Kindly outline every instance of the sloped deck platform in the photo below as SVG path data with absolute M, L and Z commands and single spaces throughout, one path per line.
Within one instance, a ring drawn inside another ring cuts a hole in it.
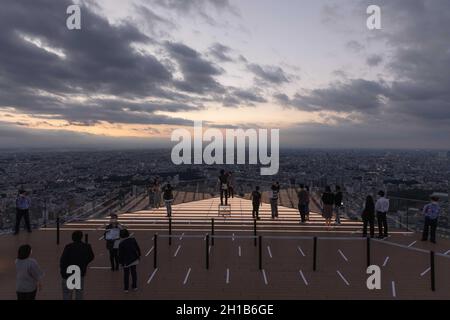
M 86 299 L 450 299 L 450 241 L 442 240 L 436 245 L 420 242 L 418 234 L 393 230 L 391 238 L 383 241 L 371 241 L 371 263 L 380 266 L 382 273 L 382 290 L 369 291 L 366 286 L 366 240 L 360 236 L 360 223 L 353 221 L 344 221 L 343 225 L 328 231 L 324 228 L 322 216 L 311 212 L 311 221 L 305 225 L 299 224 L 299 216 L 296 209 L 280 207 L 278 220 L 271 220 L 269 206 L 265 203 L 260 211 L 261 219 L 257 224 L 257 234 L 262 235 L 261 252 L 261 270 L 259 264 L 259 244 L 255 246 L 250 201 L 238 198 L 231 199 L 232 214 L 230 218 L 219 217 L 217 211 L 219 199 L 213 198 L 173 206 L 172 231 L 172 244 L 168 238 L 168 221 L 164 208 L 121 214 L 120 221 L 128 226 L 140 244 L 143 255 L 138 269 L 139 291 L 127 293 L 122 292 L 122 273 L 109 271 L 109 260 L 102 229 L 108 219 L 96 219 L 70 223 L 61 227 L 61 245 L 56 245 L 56 233 L 54 228 L 41 229 L 30 234 L 22 233 L 18 236 L 1 236 L 0 247 L 0 299 L 15 299 L 15 279 L 14 260 L 19 244 L 30 243 L 33 248 L 33 255 L 45 271 L 44 290 L 38 294 L 38 299 L 61 299 L 61 282 L 58 267 L 64 244 L 69 243 L 72 230 L 82 230 L 87 233 L 97 258 L 90 266 L 86 279 Z M 436 291 L 431 291 L 430 278 L 430 250 L 435 250 Z M 214 217 L 214 239 L 209 248 L 209 269 L 206 269 L 206 248 L 205 234 L 211 234 L 211 221 Z M 317 270 L 313 270 L 313 236 L 317 236 Z M 158 232 L 157 255 L 157 268 L 154 268 L 155 245 L 154 234 Z

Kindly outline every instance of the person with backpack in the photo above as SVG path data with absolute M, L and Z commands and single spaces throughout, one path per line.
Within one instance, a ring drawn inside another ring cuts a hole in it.
M 334 206 L 335 216 L 335 225 L 339 225 L 341 224 L 341 220 L 340 217 L 343 205 L 343 194 L 340 186 L 336 186 L 335 190 L 335 194 L 334 198 L 335 200 Z
M 259 209 L 262 204 L 261 200 L 262 196 L 259 190 L 260 190 L 260 186 L 256 186 L 254 191 L 253 191 L 251 195 L 252 204 L 253 210 L 252 208 L 252 213 L 253 219 L 255 219 L 260 220 L 259 213 Z
M 170 183 L 168 183 L 165 187 L 163 191 L 163 200 L 164 200 L 167 211 L 167 216 L 170 217 L 172 216 L 172 204 L 174 200 L 173 191 L 173 189 Z
M 44 275 L 36 260 L 30 257 L 32 253 L 32 249 L 30 245 L 23 245 L 19 247 L 18 252 L 17 258 L 15 262 L 16 270 L 16 288 L 17 300 L 35 300 L 37 291 L 42 291 L 42 279 Z
M 31 206 L 31 201 L 27 194 L 25 190 L 19 190 L 18 195 L 16 199 L 16 217 L 15 230 L 14 235 L 15 235 L 19 234 L 20 229 L 20 225 L 22 218 L 24 219 L 26 228 L 28 232 L 28 233 L 32 233 L 31 228 L 30 221 L 29 210 Z
M 83 300 L 84 290 L 84 278 L 86 274 L 87 267 L 95 258 L 91 245 L 83 242 L 82 243 L 83 235 L 82 231 L 75 231 L 72 235 L 73 242 L 65 246 L 63 253 L 60 259 L 60 273 L 62 277 L 62 284 L 63 300 L 72 300 L 73 296 L 75 292 L 75 300 Z M 80 281 L 81 285 L 80 289 L 69 289 L 67 285 L 67 280 L 71 275 L 67 270 L 69 266 L 76 266 L 80 267 L 81 277 Z
M 325 191 L 322 196 L 321 200 L 323 209 L 322 208 L 323 213 L 322 214 L 325 219 L 325 224 L 328 230 L 330 230 L 331 226 L 331 221 L 333 213 L 333 206 L 335 203 L 334 195 L 331 190 L 330 186 L 325 187 Z
M 129 231 L 126 229 L 120 230 L 121 241 L 119 245 L 119 259 L 120 263 L 123 267 L 124 273 L 124 291 L 127 293 L 129 290 L 129 279 L 131 273 L 132 283 L 132 289 L 137 292 L 137 266 L 139 263 L 141 255 L 141 251 L 139 246 L 135 238 L 130 237 Z
M 438 221 L 441 211 L 438 201 L 439 201 L 439 197 L 431 196 L 431 202 L 423 208 L 423 214 L 425 218 L 424 228 L 421 241 L 427 241 L 430 232 L 430 242 L 436 245 L 436 232 Z
M 363 227 L 363 237 L 367 237 L 367 231 L 368 225 L 370 228 L 370 237 L 372 238 L 374 237 L 375 229 L 375 205 L 373 197 L 369 194 L 366 198 L 366 199 L 362 213 Z
M 271 211 L 272 219 L 278 218 L 278 202 L 279 196 L 280 186 L 278 182 L 276 182 L 272 184 L 271 188 L 270 199 Z
M 124 229 L 124 226 L 118 222 L 118 214 L 110 214 L 110 222 L 105 228 L 104 238 L 106 241 L 106 247 L 108 251 L 111 265 L 111 271 L 119 271 L 119 266 L 118 249 L 120 241 L 120 230 Z
M 298 208 L 300 215 L 301 219 L 300 223 L 302 223 L 302 224 L 306 222 L 306 217 L 309 211 L 309 194 L 307 190 L 305 188 L 303 184 L 300 185 L 300 190 L 297 191 L 298 203 Z
M 218 177 L 218 182 L 220 186 L 220 199 L 222 207 L 224 205 L 224 201 L 223 201 L 225 198 L 225 205 L 228 205 L 229 190 L 228 180 L 228 176 L 223 169 L 220 172 L 219 179 Z

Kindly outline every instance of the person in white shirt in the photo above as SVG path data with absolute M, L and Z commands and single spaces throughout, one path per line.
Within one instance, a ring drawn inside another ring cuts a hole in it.
M 378 195 L 379 197 L 375 205 L 375 210 L 377 214 L 378 227 L 379 233 L 379 237 L 380 239 L 389 237 L 388 236 L 387 211 L 388 212 L 389 210 L 389 201 L 385 196 L 385 192 L 383 191 L 379 191 Z

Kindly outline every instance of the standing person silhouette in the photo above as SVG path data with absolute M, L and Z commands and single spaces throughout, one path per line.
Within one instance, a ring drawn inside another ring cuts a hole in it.
M 370 228 L 370 237 L 372 238 L 374 237 L 375 227 L 375 205 L 373 197 L 370 195 L 368 195 L 365 202 L 364 208 L 362 213 L 363 225 L 363 237 L 367 237 L 367 231 L 368 225 Z
M 64 300 L 72 300 L 74 295 L 76 300 L 83 300 L 84 292 L 84 277 L 85 277 L 88 265 L 94 260 L 95 256 L 90 244 L 82 242 L 83 236 L 82 231 L 74 231 L 72 234 L 72 243 L 66 245 L 60 259 L 60 273 L 62 277 L 62 291 Z M 81 285 L 80 289 L 70 289 L 67 284 L 67 281 L 70 276 L 67 272 L 69 266 L 79 266 L 81 273 L 81 280 L 80 278 Z
M 323 216 L 325 219 L 325 224 L 328 230 L 330 230 L 331 226 L 331 221 L 333 213 L 333 206 L 335 202 L 334 195 L 331 190 L 330 186 L 327 186 L 324 193 L 323 194 L 321 199 L 323 208 Z
M 272 184 L 271 188 L 270 199 L 271 211 L 272 219 L 278 218 L 278 203 L 280 188 L 280 186 L 278 182 L 276 182 Z
M 298 208 L 300 215 L 301 219 L 300 223 L 302 223 L 302 224 L 306 222 L 306 217 L 308 212 L 309 200 L 309 194 L 307 190 L 305 188 L 303 184 L 300 185 L 300 190 L 297 191 L 298 203 Z
M 436 231 L 440 214 L 441 213 L 441 209 L 438 202 L 439 198 L 435 196 L 431 196 L 431 202 L 423 208 L 423 214 L 425 218 L 423 232 L 421 241 L 427 241 L 430 232 L 430 241 L 434 244 L 436 244 Z
M 30 221 L 29 210 L 31 206 L 31 201 L 29 197 L 27 196 L 27 192 L 24 190 L 19 190 L 18 195 L 16 199 L 16 217 L 15 230 L 14 235 L 20 234 L 19 233 L 20 229 L 20 225 L 22 218 L 24 219 L 26 228 L 28 232 L 28 233 L 32 233 L 31 228 Z
M 35 300 L 37 291 L 42 291 L 42 279 L 44 275 L 36 260 L 30 257 L 32 253 L 32 248 L 28 245 L 23 245 L 19 247 L 18 252 L 17 258 L 15 262 L 16 270 L 16 288 L 17 300 Z
M 159 179 L 155 179 L 154 186 L 153 185 L 154 197 L 154 207 L 158 210 L 161 205 L 161 188 L 160 184 Z
M 121 241 L 119 245 L 119 261 L 123 267 L 124 275 L 124 291 L 127 293 L 129 290 L 129 279 L 131 273 L 132 283 L 132 288 L 135 292 L 138 289 L 137 284 L 137 265 L 139 264 L 141 255 L 141 251 L 136 239 L 131 237 L 129 232 L 126 228 L 120 231 L 120 235 Z
M 254 219 L 260 220 L 259 213 L 259 209 L 262 204 L 261 200 L 262 196 L 259 190 L 260 190 L 260 186 L 256 186 L 255 190 L 254 190 L 251 195 L 252 205 L 253 208 L 252 211 L 253 220 Z
M 341 218 L 340 220 L 341 213 L 343 206 L 343 194 L 340 186 L 336 186 L 335 189 L 335 205 L 334 209 L 335 213 L 335 225 L 340 225 L 341 223 Z
M 385 192 L 381 190 L 378 194 L 378 199 L 375 204 L 375 209 L 377 216 L 378 225 L 379 233 L 379 237 L 380 239 L 387 238 L 388 236 L 388 231 L 387 214 L 389 210 L 389 201 L 385 196 Z
M 310 219 L 310 191 L 309 186 L 305 186 L 305 190 L 307 193 L 308 194 L 306 206 L 306 221 L 309 221 Z
M 224 198 L 225 200 L 225 205 L 228 205 L 229 189 L 228 181 L 228 177 L 224 170 L 222 169 L 219 176 L 218 181 L 220 188 L 220 199 L 222 207 L 224 204 Z
M 110 214 L 110 223 L 105 227 L 104 238 L 106 241 L 106 247 L 109 253 L 110 260 L 111 266 L 111 271 L 119 271 L 119 266 L 118 249 L 120 241 L 120 230 L 126 228 L 118 222 L 118 214 Z
M 174 200 L 173 191 L 173 189 L 170 183 L 169 183 L 164 187 L 163 194 L 163 200 L 164 200 L 167 211 L 167 216 L 170 217 L 172 216 L 172 204 Z

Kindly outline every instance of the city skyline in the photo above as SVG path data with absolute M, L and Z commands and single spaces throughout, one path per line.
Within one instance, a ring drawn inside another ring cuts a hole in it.
M 448 149 L 450 132 L 450 76 L 445 66 L 450 65 L 449 2 L 424 0 L 404 1 L 329 0 L 313 1 L 257 1 L 207 0 L 183 1 L 170 0 L 134 1 L 56 1 L 41 0 L 26 4 L 9 0 L 3 2 L 0 14 L 0 44 L 4 49 L 0 54 L 0 148 L 127 148 L 170 147 L 170 133 L 177 128 L 191 126 L 194 120 L 202 120 L 211 128 L 280 128 L 280 148 Z M 380 5 L 382 12 L 382 30 L 368 30 L 366 7 L 371 4 Z M 68 30 L 66 8 L 73 3 L 81 4 L 81 30 Z

